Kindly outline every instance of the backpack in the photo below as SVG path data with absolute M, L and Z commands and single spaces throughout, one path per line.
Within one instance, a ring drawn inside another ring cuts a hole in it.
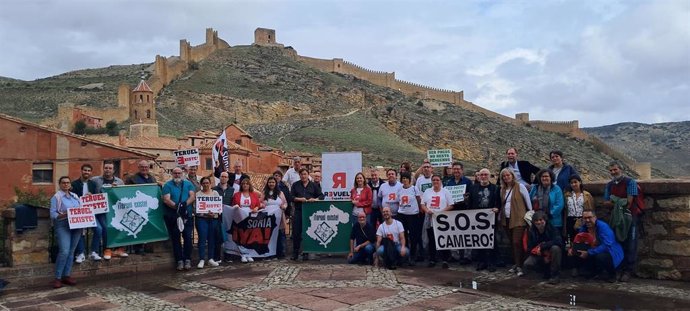
M 642 189 L 639 183 L 636 183 L 637 187 L 637 194 L 638 195 L 633 198 L 632 204 L 629 208 L 633 216 L 639 216 L 644 215 L 644 213 L 647 208 L 644 201 L 644 194 Z M 628 183 L 630 178 L 626 176 L 625 178 L 624 176 L 624 182 L 627 184 Z

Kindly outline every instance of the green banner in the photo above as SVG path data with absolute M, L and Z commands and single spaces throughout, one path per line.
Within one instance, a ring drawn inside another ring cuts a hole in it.
M 107 247 L 111 248 L 128 245 L 167 240 L 168 235 L 163 218 L 164 210 L 160 187 L 155 184 L 146 184 L 142 185 L 134 185 L 110 187 L 104 187 L 103 191 L 107 194 L 109 207 L 106 219 L 107 231 Z
M 349 253 L 349 239 L 352 227 L 350 217 L 353 207 L 351 202 L 347 201 L 320 201 L 318 202 L 303 203 L 302 208 L 302 225 L 303 229 L 302 240 L 302 244 L 304 252 L 309 253 Z

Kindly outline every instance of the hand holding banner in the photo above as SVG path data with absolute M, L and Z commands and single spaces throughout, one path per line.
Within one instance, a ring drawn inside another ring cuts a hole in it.
M 97 194 L 89 194 L 85 195 L 80 198 L 80 203 L 81 207 L 86 207 L 91 208 L 94 214 L 100 214 L 109 212 L 109 207 L 107 197 L 105 193 L 99 193 Z
M 176 161 L 178 165 L 196 166 L 200 166 L 199 150 L 195 148 L 189 149 L 173 151 L 176 157 Z
M 85 228 L 96 227 L 96 219 L 92 209 L 89 207 L 80 207 L 78 208 L 71 208 L 67 210 L 68 216 L 68 221 L 70 229 L 76 229 Z
M 450 192 L 453 200 L 453 204 L 464 201 L 464 195 L 466 191 L 466 184 L 461 184 L 463 185 L 449 186 L 443 187 L 445 188 Z
M 222 201 L 222 197 L 218 196 L 202 196 L 200 195 L 196 197 L 196 213 L 201 214 L 206 214 L 211 213 L 218 214 L 222 213 L 223 206 Z
M 494 241 L 495 212 L 494 214 L 491 209 L 479 209 L 477 210 L 449 211 L 440 212 L 432 214 L 434 237 L 437 250 L 468 249 L 493 249 Z

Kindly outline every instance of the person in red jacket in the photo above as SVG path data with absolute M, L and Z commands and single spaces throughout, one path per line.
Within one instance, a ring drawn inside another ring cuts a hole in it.
M 259 198 L 259 193 L 255 192 L 249 178 L 243 178 L 240 183 L 240 191 L 234 194 L 232 204 L 240 207 L 241 208 L 249 208 L 253 212 L 257 212 L 262 206 L 262 201 L 260 197 Z
M 357 223 L 357 217 L 360 212 L 365 212 L 367 219 L 367 223 L 371 223 L 372 204 L 373 194 L 371 189 L 368 185 L 364 176 L 363 173 L 360 172 L 356 174 L 354 181 L 354 185 L 350 192 L 351 194 L 351 200 L 354 206 L 353 211 L 351 217 L 351 223 Z

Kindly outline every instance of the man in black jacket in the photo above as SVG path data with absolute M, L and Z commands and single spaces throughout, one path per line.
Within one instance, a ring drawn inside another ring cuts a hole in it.
M 518 154 L 516 147 L 510 147 L 506 152 L 507 161 L 501 162 L 500 170 L 503 170 L 505 168 L 511 168 L 514 172 L 518 181 L 527 187 L 528 190 L 531 190 L 531 186 L 534 182 L 534 178 L 540 169 L 540 168 L 534 165 L 527 161 L 517 160 Z
M 300 250 L 302 239 L 302 204 L 306 202 L 314 202 L 319 200 L 323 200 L 324 196 L 321 190 L 320 186 L 309 180 L 309 172 L 306 168 L 299 169 L 300 180 L 294 183 L 291 187 L 291 194 L 295 209 L 292 225 L 292 231 L 293 249 L 292 260 L 297 260 Z M 308 258 L 306 252 L 303 256 L 303 261 Z
M 551 224 L 547 223 L 546 216 L 542 211 L 536 211 L 532 218 L 532 225 L 528 234 L 528 248 L 529 256 L 525 261 L 523 265 L 525 269 L 531 268 L 533 269 L 540 267 L 545 269 L 544 277 L 549 279 L 549 284 L 557 284 L 559 281 L 563 245 L 563 241 L 559 232 Z
M 93 168 L 90 164 L 83 164 L 81 167 L 81 173 L 80 178 L 76 178 L 72 183 L 72 187 L 71 191 L 81 197 L 87 194 L 93 194 L 97 193 L 97 185 L 94 181 L 90 180 Z M 82 263 L 85 259 L 85 241 L 83 234 L 75 250 L 75 263 Z M 92 248 L 90 258 L 95 261 L 100 261 L 102 258 L 98 254 L 101 250 L 93 250 Z M 91 230 L 96 230 L 99 228 L 95 228 Z

